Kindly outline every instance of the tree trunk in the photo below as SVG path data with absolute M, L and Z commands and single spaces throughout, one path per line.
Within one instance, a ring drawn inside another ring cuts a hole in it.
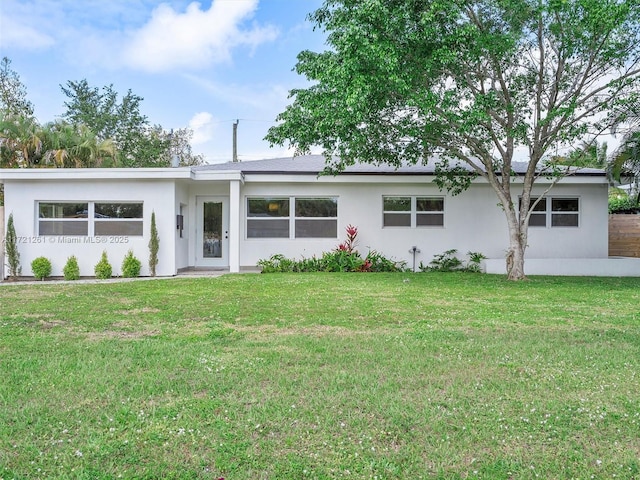
M 506 264 L 507 278 L 510 280 L 525 280 L 524 264 L 526 245 L 527 244 L 526 237 L 526 231 L 527 225 L 523 226 L 516 220 L 515 215 L 510 215 L 507 211 L 507 218 L 509 225 L 509 231 L 510 243 L 506 258 Z M 525 231 L 521 231 L 524 227 Z

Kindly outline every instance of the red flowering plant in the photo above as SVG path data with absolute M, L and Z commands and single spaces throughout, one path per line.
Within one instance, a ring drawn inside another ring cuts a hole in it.
M 350 224 L 345 229 L 347 236 L 346 240 L 338 245 L 334 252 L 324 254 L 323 259 L 326 271 L 346 271 L 350 272 L 359 271 L 368 271 L 370 267 L 369 263 L 361 258 L 360 254 L 356 251 L 358 228 Z
M 358 228 L 350 224 L 345 228 L 347 235 L 347 239 L 337 247 L 337 250 L 344 251 L 351 253 L 355 252 L 356 243 L 356 238 L 358 234 Z

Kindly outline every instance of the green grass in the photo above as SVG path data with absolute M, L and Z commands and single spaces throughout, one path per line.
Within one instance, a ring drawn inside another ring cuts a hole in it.
M 317 274 L 229 275 L 217 278 L 179 279 L 93 284 L 4 285 L 0 289 L 0 479 L 70 478 L 337 479 L 467 479 L 539 479 L 640 478 L 640 279 L 540 278 L 513 284 L 496 275 L 430 274 Z

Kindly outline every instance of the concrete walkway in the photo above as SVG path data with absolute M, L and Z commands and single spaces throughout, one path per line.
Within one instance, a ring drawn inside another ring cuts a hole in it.
M 174 276 L 139 277 L 131 278 L 116 277 L 101 280 L 91 277 L 82 278 L 78 280 L 66 280 L 56 277 L 42 281 L 35 280 L 24 276 L 25 280 L 12 281 L 0 280 L 0 287 L 5 286 L 34 285 L 69 284 L 93 284 L 116 283 L 142 281 L 164 280 L 190 278 L 213 278 L 225 275 L 230 274 L 229 269 L 191 269 L 179 272 Z M 260 273 L 260 269 L 245 269 L 241 270 L 241 274 L 251 273 L 255 274 Z

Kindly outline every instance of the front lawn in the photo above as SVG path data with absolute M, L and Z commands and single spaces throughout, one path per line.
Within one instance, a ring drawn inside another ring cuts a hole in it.
M 474 479 L 640 478 L 640 279 L 538 278 L 516 284 L 488 274 L 307 274 L 229 275 L 217 278 L 177 279 L 95 284 L 4 285 L 0 287 L 0 479 L 74 478 L 331 479 Z

